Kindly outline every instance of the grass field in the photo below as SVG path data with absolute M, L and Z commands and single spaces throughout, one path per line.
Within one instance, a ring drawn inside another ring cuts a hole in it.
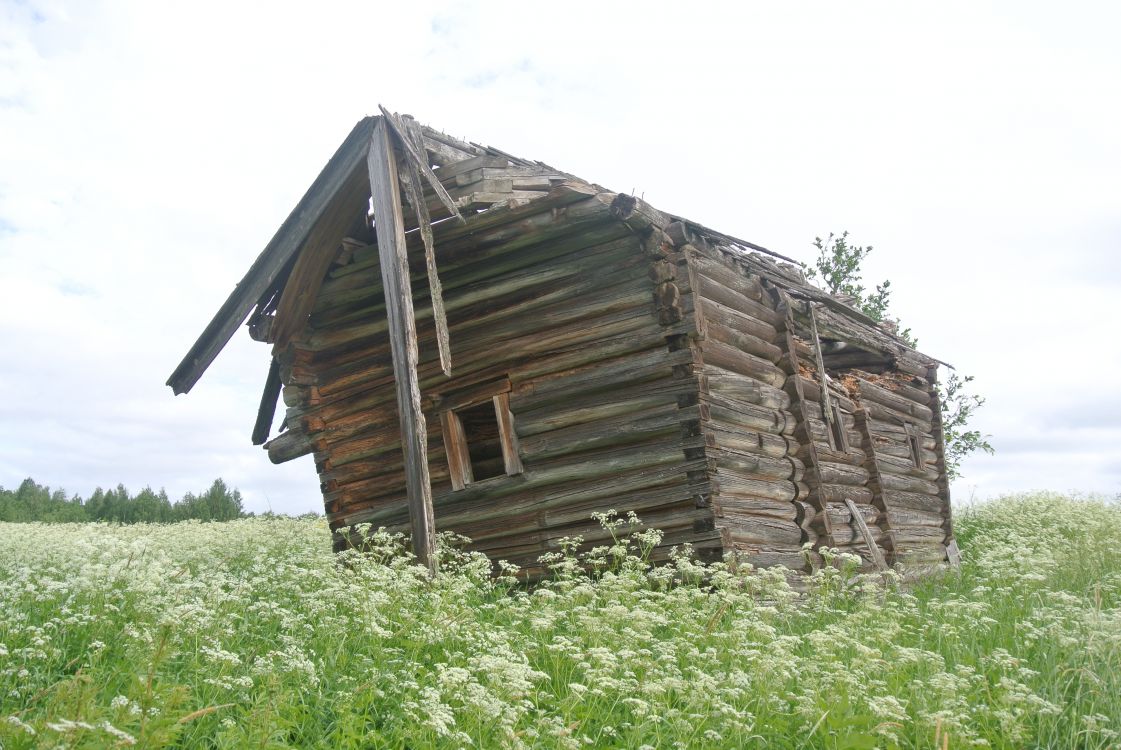
M 373 534 L 377 555 L 339 559 L 331 553 L 325 523 L 313 520 L 265 519 L 152 526 L 0 524 L 0 748 L 68 747 L 371 748 L 383 747 L 856 748 L 1121 748 L 1121 507 L 1108 503 L 1041 494 L 998 500 L 957 514 L 957 530 L 965 561 L 960 572 L 905 590 L 830 568 L 811 577 L 808 593 L 795 593 L 780 575 L 700 567 L 682 554 L 676 566 L 650 570 L 641 560 L 650 531 L 597 553 L 592 578 L 579 573 L 571 556 L 557 556 L 555 580 L 528 592 L 490 575 L 485 559 L 449 552 L 435 581 L 389 553 L 395 542 Z M 615 521 L 620 539 L 632 529 Z

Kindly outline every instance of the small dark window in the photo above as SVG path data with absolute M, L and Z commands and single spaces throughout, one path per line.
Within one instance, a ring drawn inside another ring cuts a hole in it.
M 463 436 L 467 444 L 473 481 L 477 481 L 499 476 L 505 473 L 499 426 L 494 404 L 488 398 L 486 402 L 461 410 L 457 413 L 463 428 Z
M 451 484 L 454 490 L 459 490 L 474 482 L 505 475 L 512 476 L 523 472 L 513 418 L 509 404 L 509 382 L 503 381 L 459 396 L 463 400 L 449 399 L 448 408 L 440 413 Z
M 838 404 L 834 401 L 831 405 L 832 418 L 831 422 L 832 434 L 834 441 L 837 450 L 843 453 L 847 453 L 849 449 L 848 441 L 841 410 Z
M 922 469 L 924 465 L 922 442 L 922 432 L 913 425 L 908 424 L 906 428 L 909 447 L 914 468 Z

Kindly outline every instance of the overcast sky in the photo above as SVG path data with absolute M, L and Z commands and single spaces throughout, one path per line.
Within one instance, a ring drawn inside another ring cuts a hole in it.
M 1121 489 L 1121 349 L 1113 330 L 1121 284 L 1121 5 L 1114 3 L 673 3 L 662 10 L 654 3 L 182 3 L 0 2 L 0 485 L 11 488 L 26 477 L 87 496 L 96 486 L 165 487 L 173 498 L 205 488 L 218 475 L 240 488 L 250 510 L 322 511 L 315 470 L 309 458 L 276 467 L 249 440 L 269 353 L 241 330 L 190 394 L 173 398 L 166 378 L 357 120 L 383 105 L 460 136 L 532 158 L 807 262 L 815 236 L 847 229 L 856 242 L 876 247 L 866 266 L 868 281 L 893 280 L 895 313 L 918 334 L 923 351 L 956 365 L 988 400 L 974 424 L 990 435 L 998 453 L 968 460 L 953 495 L 959 501 L 1033 488 L 1117 494 Z

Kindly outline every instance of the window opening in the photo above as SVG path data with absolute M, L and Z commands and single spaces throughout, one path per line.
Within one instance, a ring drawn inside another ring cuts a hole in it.
M 848 453 L 849 447 L 841 410 L 838 404 L 834 401 L 831 405 L 832 420 L 830 426 L 834 442 L 837 450 L 843 453 Z
M 473 482 L 503 475 L 505 471 L 499 426 L 494 403 L 489 399 L 482 403 L 460 410 L 458 414 L 463 430 L 463 437 L 467 445 Z
M 505 475 L 512 476 L 523 472 L 513 418 L 509 404 L 509 381 L 505 380 L 471 389 L 467 392 L 444 398 L 445 408 L 440 414 L 452 490 L 459 490 L 474 482 Z
M 907 424 L 906 429 L 909 447 L 914 468 L 922 469 L 924 464 L 922 452 L 922 433 L 913 425 Z

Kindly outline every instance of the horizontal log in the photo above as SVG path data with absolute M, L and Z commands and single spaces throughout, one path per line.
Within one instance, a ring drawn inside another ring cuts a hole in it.
M 944 513 L 945 501 L 936 495 L 890 489 L 883 491 L 879 496 L 890 512 L 899 509 L 911 509 L 926 512 Z
M 782 546 L 794 551 L 800 547 L 802 538 L 802 529 L 791 520 L 784 520 L 766 516 L 760 516 L 740 513 L 734 510 L 727 510 L 719 522 L 719 527 L 730 531 L 734 540 L 742 544 L 749 545 Z
M 446 298 L 450 330 L 455 336 L 460 350 L 472 350 L 477 340 L 484 346 L 502 336 L 517 336 L 537 330 L 549 330 L 577 320 L 627 308 L 651 306 L 646 282 L 623 269 L 597 279 L 589 276 L 563 284 L 550 286 L 548 293 L 520 295 L 501 306 L 488 308 L 489 312 L 478 311 L 471 315 L 466 314 L 450 291 Z M 378 310 L 369 310 L 355 323 L 336 322 L 331 328 L 317 331 L 300 341 L 298 345 L 315 353 L 316 361 L 321 366 L 331 366 L 330 359 L 337 356 L 333 350 L 340 349 L 345 353 L 360 346 L 383 344 L 387 323 Z M 434 338 L 430 309 L 422 299 L 416 299 L 418 333 L 422 341 Z M 573 299 L 582 294 L 583 300 Z
M 790 437 L 766 432 L 733 428 L 711 419 L 702 423 L 703 430 L 713 437 L 714 447 L 736 453 L 746 453 L 777 457 L 783 457 L 793 454 L 798 444 Z M 797 457 L 804 463 L 807 458 L 799 453 Z
M 944 549 L 945 532 L 941 527 L 921 526 L 899 526 L 891 529 L 887 534 L 886 546 L 892 549 L 903 548 L 913 548 L 919 546 L 928 546 L 940 552 L 937 553 L 944 555 Z
M 567 291 L 572 295 L 590 282 L 606 282 L 589 274 L 589 268 L 602 267 L 612 269 L 612 274 L 600 274 L 599 277 L 628 273 L 632 278 L 641 259 L 634 252 L 635 240 L 631 237 L 623 237 L 612 241 L 575 248 L 535 248 L 531 256 L 507 260 L 503 265 L 487 264 L 468 273 L 450 274 L 441 269 L 442 284 L 448 297 L 451 325 L 462 325 L 528 300 L 554 300 Z M 376 280 L 364 275 L 352 275 L 338 280 L 328 291 L 310 321 L 313 330 L 332 328 L 384 318 L 384 297 Z M 425 269 L 420 267 L 412 289 L 421 327 L 427 325 L 430 317 Z
M 733 307 L 729 307 L 711 299 L 701 297 L 701 304 L 706 325 L 719 324 L 731 330 L 737 331 L 754 337 L 765 342 L 776 343 L 780 340 L 776 325 L 765 321 Z
M 726 286 L 720 281 L 704 274 L 704 269 L 698 268 L 697 278 L 699 289 L 692 290 L 705 302 L 711 301 L 732 309 L 740 311 L 771 326 L 778 326 L 783 319 L 771 306 L 752 299 L 736 289 Z
M 753 335 L 737 330 L 718 321 L 706 319 L 705 332 L 705 338 L 709 339 L 734 348 L 772 363 L 777 363 L 782 355 L 781 349 L 775 345 Z M 777 384 L 780 388 L 782 383 Z
M 834 524 L 830 534 L 826 535 L 822 526 L 815 521 L 815 528 L 821 536 L 822 541 L 829 539 L 828 545 L 836 547 L 852 546 L 859 548 L 855 551 L 863 557 L 865 553 L 860 551 L 859 547 L 866 547 L 865 539 L 862 532 L 855 523 Z M 881 546 L 890 546 L 886 544 L 887 536 L 885 532 L 877 526 L 870 525 L 869 530 L 875 543 Z
M 939 488 L 935 482 L 912 477 L 902 476 L 889 473 L 881 472 L 878 480 L 872 480 L 872 486 L 877 490 L 902 490 L 910 492 L 916 492 L 938 496 Z
M 904 418 L 927 424 L 932 421 L 932 412 L 929 406 L 917 403 L 900 395 L 897 395 L 886 389 L 861 380 L 858 386 L 859 397 L 866 408 L 869 403 L 876 404 L 888 409 Z M 875 417 L 875 411 L 869 411 L 870 415 Z
M 831 525 L 835 526 L 853 523 L 853 517 L 847 503 L 843 502 L 830 502 L 826 504 L 825 512 L 828 516 Z M 854 501 L 854 506 L 869 526 L 876 526 L 880 521 L 883 513 L 872 504 L 858 502 Z M 819 514 L 817 520 L 822 521 L 821 514 Z
M 895 357 L 881 352 L 873 352 L 854 347 L 834 352 L 823 353 L 823 362 L 826 368 L 831 371 L 858 369 L 869 369 L 881 371 L 887 371 L 894 368 Z
M 699 342 L 699 346 L 704 362 L 753 379 L 779 389 L 785 384 L 786 378 L 785 373 L 769 361 L 714 339 L 706 339 Z
M 930 368 L 937 363 L 920 355 L 916 352 L 904 350 L 896 356 L 895 367 L 899 372 L 918 377 L 925 377 L 928 373 Z
M 942 514 L 936 510 L 935 511 L 917 510 L 899 506 L 889 503 L 883 503 L 885 510 L 885 517 L 882 524 L 889 529 L 914 526 L 942 528 L 945 520 Z
M 770 409 L 730 398 L 714 393 L 701 395 L 701 401 L 709 406 L 709 416 L 705 421 L 718 425 L 727 430 L 742 429 L 749 431 L 766 432 L 777 435 L 793 434 L 796 424 L 793 415 L 787 411 Z
M 532 508 L 542 510 L 593 501 L 605 503 L 609 508 L 614 497 L 676 481 L 688 472 L 703 467 L 704 461 L 681 462 L 681 450 L 676 441 L 600 452 L 579 460 L 553 463 L 539 468 L 527 467 L 526 473 L 517 477 L 502 477 L 469 485 L 461 491 L 434 494 L 434 504 L 438 525 L 443 518 L 443 528 L 457 528 L 460 524 L 501 518 Z M 393 509 L 364 514 L 363 521 L 379 524 L 393 517 Z
M 455 531 L 472 539 L 476 548 L 485 547 L 493 549 L 546 542 L 576 531 L 580 526 L 596 528 L 599 524 L 591 519 L 592 513 L 605 510 L 600 499 L 542 510 L 533 508 L 491 519 L 463 520 L 456 523 Z M 619 514 L 636 513 L 645 526 L 669 527 L 694 526 L 698 520 L 711 519 L 711 509 L 697 507 L 688 484 L 683 479 L 671 484 L 623 494 L 618 497 L 619 502 L 610 507 Z
M 909 454 L 905 457 L 899 457 L 887 454 L 877 449 L 876 459 L 880 470 L 884 472 L 923 479 L 936 482 L 939 476 L 936 465 L 932 463 L 934 456 L 933 451 L 924 451 L 924 458 L 932 462 L 924 461 L 921 467 L 916 467 Z
M 733 541 L 739 564 L 743 565 L 747 564 L 757 568 L 783 567 L 800 570 L 805 566 L 806 560 L 800 548 L 796 549 L 788 548 L 772 548 L 736 538 L 733 530 Z
M 275 464 L 283 463 L 312 453 L 315 447 L 315 443 L 307 434 L 300 431 L 287 430 L 274 438 L 263 446 L 267 450 L 270 461 Z
M 727 495 L 735 497 L 755 497 L 783 501 L 790 501 L 808 495 L 809 488 L 803 483 L 776 479 L 744 472 L 724 467 L 716 469 L 712 477 L 713 492 L 720 496 Z
M 809 500 L 820 509 L 823 503 L 843 503 L 846 497 L 861 505 L 871 505 L 874 496 L 871 488 L 867 487 L 859 487 L 847 485 L 824 484 L 813 488 L 809 494 Z
M 809 400 L 805 400 L 800 403 L 796 403 L 792 404 L 791 409 L 792 413 L 800 420 L 815 421 L 820 422 L 824 425 L 823 413 L 820 404 Z M 841 414 L 841 420 L 847 432 L 855 432 L 857 429 L 857 424 L 855 418 L 852 414 L 842 411 Z
M 819 437 L 815 436 L 815 443 L 812 448 L 807 444 L 796 444 L 796 454 L 798 458 L 807 463 L 812 462 L 816 453 L 816 458 L 821 461 L 856 466 L 864 466 L 867 457 L 864 451 L 857 447 L 851 441 L 847 453 L 832 449 L 826 444 L 824 432 Z M 850 433 L 851 436 L 856 433 Z
M 685 244 L 680 250 L 695 273 L 702 275 L 734 291 L 738 294 L 773 309 L 774 305 L 768 292 L 764 289 L 760 279 L 722 253 L 700 246 Z
M 849 485 L 863 487 L 868 481 L 870 476 L 868 471 L 862 466 L 849 464 L 820 461 L 816 466 L 822 482 L 830 484 Z
M 737 517 L 756 516 L 762 516 L 799 523 L 801 512 L 797 501 L 782 501 L 754 496 L 740 495 L 729 492 L 720 493 L 714 500 L 713 505 L 716 510 L 717 524 L 722 516 L 729 513 L 734 513 Z
M 911 450 L 909 445 L 896 439 L 890 439 L 877 436 L 872 439 L 877 458 L 884 456 L 891 456 L 907 464 L 911 464 Z M 937 463 L 933 438 L 923 439 L 923 447 L 922 456 L 925 465 L 933 469 L 937 470 Z
M 488 249 L 499 248 L 499 254 L 512 244 L 517 248 L 548 243 L 559 236 L 588 234 L 592 226 L 614 224 L 604 203 L 596 199 L 597 188 L 570 183 L 557 186 L 548 195 L 529 204 L 507 208 L 495 208 L 474 216 L 467 223 L 441 222 L 433 225 L 435 243 L 439 251 L 439 265 L 450 272 L 463 265 L 463 255 L 478 257 Z M 331 272 L 332 278 L 363 271 L 377 265 L 376 249 L 372 247 L 356 250 L 351 264 Z M 422 244 L 419 233 L 410 233 L 407 237 L 411 265 Z
M 498 374 L 506 374 L 520 359 L 528 360 L 540 355 L 574 348 L 604 339 L 610 339 L 630 333 L 636 337 L 650 331 L 656 324 L 648 309 L 623 309 L 605 311 L 595 317 L 579 321 L 569 325 L 552 327 L 505 339 L 503 351 L 508 358 L 505 362 L 497 361 L 491 348 L 481 346 L 468 351 L 459 350 L 454 339 L 452 347 L 456 373 L 488 368 Z M 382 386 L 385 380 L 373 382 L 363 378 L 361 366 L 353 367 L 346 380 L 339 379 L 319 386 L 323 397 L 345 397 L 353 393 L 367 390 L 373 385 Z M 423 357 L 417 369 L 422 389 L 435 382 L 446 382 L 437 357 Z M 367 370 L 366 378 L 386 371 L 380 370 L 375 373 Z
M 315 386 L 303 386 L 285 385 L 282 389 L 282 398 L 286 407 L 300 406 L 303 407 L 312 407 L 317 406 L 320 402 L 318 390 Z
M 868 382 L 882 389 L 888 390 L 893 394 L 924 406 L 930 406 L 933 390 L 929 382 L 922 378 L 917 378 L 896 373 L 890 373 L 875 377 L 869 377 L 861 373 L 855 373 L 855 378 L 861 381 Z
M 630 330 L 621 332 L 599 331 L 599 336 L 592 345 L 585 341 L 549 348 L 524 361 L 517 361 L 510 370 L 509 375 L 517 390 L 523 391 L 528 387 L 535 392 L 540 391 L 545 383 L 558 378 L 577 377 L 581 370 L 597 369 L 604 363 L 643 352 L 657 351 L 656 358 L 660 358 L 671 370 L 679 361 L 689 361 L 690 355 L 686 352 L 665 352 L 665 337 L 671 333 L 668 329 L 654 326 L 649 319 L 639 319 Z M 657 366 L 652 360 L 642 364 L 636 360 L 636 364 Z
M 732 399 L 779 410 L 789 410 L 791 398 L 787 393 L 779 388 L 717 366 L 709 362 L 704 362 L 699 377 L 699 387 L 701 391 L 720 395 Z
M 562 455 L 572 455 L 608 446 L 625 445 L 646 439 L 653 434 L 680 434 L 682 423 L 699 417 L 699 407 L 678 408 L 675 402 L 654 408 L 617 414 L 613 416 L 575 423 L 566 427 L 537 433 L 529 437 L 520 436 L 519 440 L 525 460 L 530 461 Z
M 802 481 L 805 469 L 801 461 L 796 458 L 789 456 L 778 458 L 755 454 L 746 454 L 723 450 L 712 451 L 718 470 L 727 469 L 747 475 L 763 478 L 771 478 L 798 482 Z

